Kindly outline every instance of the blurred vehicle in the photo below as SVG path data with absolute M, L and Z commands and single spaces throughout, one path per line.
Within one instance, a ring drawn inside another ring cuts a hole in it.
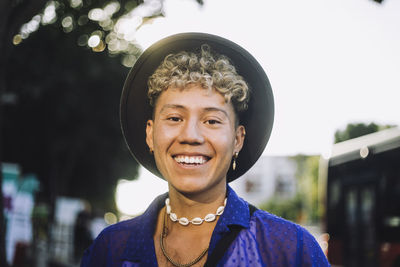
M 324 192 L 321 193 L 326 209 L 325 220 L 325 230 L 329 235 L 327 255 L 332 266 L 361 266 L 366 267 L 371 266 L 400 266 L 400 128 L 391 128 L 333 145 L 331 156 L 320 163 L 320 184 Z

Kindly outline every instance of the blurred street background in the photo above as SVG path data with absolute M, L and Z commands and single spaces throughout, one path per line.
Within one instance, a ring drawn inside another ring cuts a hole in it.
M 0 266 L 78 266 L 83 252 L 104 227 L 141 214 L 157 195 L 167 191 L 167 184 L 140 167 L 131 156 L 124 143 L 119 124 L 119 100 L 125 77 L 143 50 L 159 39 L 175 33 L 195 31 L 211 33 L 230 39 L 247 49 L 261 64 L 269 77 L 275 97 L 276 114 L 272 136 L 263 155 L 251 170 L 231 185 L 244 198 L 258 207 L 304 226 L 315 236 L 333 266 L 400 266 L 400 2 L 393 0 L 376 1 L 370 0 L 283 0 L 277 1 L 255 0 L 244 1 L 230 0 L 35 0 L 1 0 L 0 8 Z

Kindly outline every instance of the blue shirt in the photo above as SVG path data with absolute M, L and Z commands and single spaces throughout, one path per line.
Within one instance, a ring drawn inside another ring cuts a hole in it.
M 264 211 L 257 209 L 250 218 L 248 203 L 242 199 L 228 186 L 227 191 L 227 202 L 224 212 L 220 217 L 215 227 L 210 241 L 208 255 L 211 254 L 221 237 L 228 233 L 230 225 L 237 225 L 243 228 L 220 260 L 217 266 L 330 266 L 319 245 L 310 233 L 300 226 Z M 95 267 L 105 266 L 110 267 L 157 266 L 157 261 L 153 239 L 158 213 L 163 206 L 167 193 L 156 198 L 144 213 L 136 218 L 115 224 L 104 229 L 85 253 L 81 263 L 81 267 Z

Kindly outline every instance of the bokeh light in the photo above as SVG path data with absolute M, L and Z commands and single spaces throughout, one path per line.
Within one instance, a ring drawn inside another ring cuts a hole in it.
M 73 8 L 78 8 L 82 7 L 83 3 L 82 0 L 70 0 L 70 6 Z
M 95 47 L 100 44 L 100 37 L 97 35 L 92 35 L 88 40 L 88 46 L 93 48 L 94 47 Z
M 104 51 L 106 46 L 104 42 L 101 40 L 100 40 L 99 44 L 91 49 L 95 52 L 100 52 Z
M 72 31 L 74 27 L 74 21 L 72 17 L 73 16 L 67 15 L 69 16 L 64 17 L 61 23 L 63 27 L 64 32 L 68 32 L 67 33 Z
M 83 26 L 83 25 L 87 24 L 88 20 L 89 22 L 88 16 L 84 15 L 82 15 L 78 18 L 78 22 L 77 22 L 79 26 Z
M 104 214 L 104 220 L 108 225 L 115 224 L 118 220 L 117 221 L 117 217 L 114 213 L 110 212 L 108 212 Z
M 22 42 L 22 38 L 20 34 L 16 34 L 13 38 L 13 44 L 16 45 L 20 44 Z
M 45 9 L 44 10 L 42 18 L 42 24 L 44 25 L 53 23 L 57 19 L 56 8 L 56 3 L 55 1 L 52 1 L 48 2 Z
M 73 20 L 71 16 L 68 16 L 64 17 L 62 21 L 62 25 L 64 28 L 68 28 L 72 26 L 73 22 Z
M 127 1 L 123 7 L 124 13 L 113 18 L 115 14 L 121 10 L 121 4 L 117 1 L 112 1 L 107 3 L 102 7 L 95 6 L 88 11 L 87 14 L 80 14 L 74 19 L 74 12 L 64 13 L 66 8 L 63 3 L 56 1 L 48 1 L 42 13 L 37 15 L 30 21 L 21 26 L 20 33 L 13 42 L 14 46 L 20 43 L 25 39 L 28 38 L 31 33 L 38 30 L 40 24 L 45 25 L 57 22 L 57 13 L 63 14 L 63 18 L 59 21 L 64 32 L 68 33 L 72 31 L 77 27 L 86 25 L 90 21 L 98 24 L 98 28 L 104 31 L 95 38 L 93 32 L 84 45 L 85 38 L 81 36 L 77 43 L 81 46 L 89 45 L 95 53 L 103 51 L 107 48 L 110 55 L 123 54 L 122 59 L 123 66 L 133 66 L 133 61 L 141 51 L 137 49 L 139 45 L 136 38 L 138 29 L 142 26 L 162 14 L 162 5 L 160 0 L 147 0 L 139 4 L 135 1 Z M 79 9 L 83 7 L 83 0 L 68 0 L 69 6 L 75 9 Z M 105 35 L 104 32 L 108 33 L 106 41 L 104 39 Z M 128 56 L 133 53 L 135 56 Z M 93 4 L 88 3 L 89 6 Z
M 26 39 L 31 33 L 37 31 L 40 25 L 40 24 L 42 17 L 41 15 L 36 15 L 28 22 L 22 25 L 20 31 L 20 35 L 22 39 Z
M 84 34 L 82 35 L 78 38 L 77 42 L 79 46 L 86 46 L 88 42 L 88 38 L 89 39 L 88 35 Z
M 364 147 L 360 149 L 360 154 L 361 158 L 365 158 L 368 157 L 369 153 L 369 151 L 368 147 Z
M 88 18 L 94 21 L 100 21 L 104 19 L 105 15 L 102 9 L 98 8 L 97 8 L 90 10 L 88 14 Z
M 106 15 L 110 17 L 115 13 L 119 11 L 120 7 L 120 6 L 119 2 L 115 2 L 117 1 L 109 3 L 104 7 L 104 11 Z
M 122 60 L 122 64 L 127 67 L 132 67 L 136 61 L 136 57 L 133 55 L 126 55 L 124 56 L 123 56 Z

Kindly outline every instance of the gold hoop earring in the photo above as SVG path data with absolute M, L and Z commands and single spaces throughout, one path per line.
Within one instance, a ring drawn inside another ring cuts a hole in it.
M 236 166 L 237 166 L 236 160 L 238 156 L 238 152 L 235 152 L 234 156 L 233 157 L 232 169 L 235 171 L 236 170 Z

